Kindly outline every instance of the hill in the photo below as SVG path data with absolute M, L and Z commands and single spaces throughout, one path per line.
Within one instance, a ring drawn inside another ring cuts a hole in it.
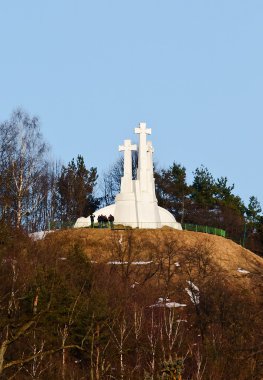
M 180 267 L 185 260 L 190 260 L 192 255 L 195 262 L 199 249 L 200 260 L 205 255 L 211 265 L 216 269 L 215 273 L 222 272 L 234 283 L 238 284 L 241 282 L 249 287 L 257 284 L 260 288 L 263 275 L 263 258 L 246 249 L 229 239 L 213 235 L 203 233 L 187 231 L 181 231 L 168 228 L 163 228 L 159 230 L 121 230 L 99 229 L 81 229 L 58 231 L 51 235 L 47 236 L 48 239 L 56 239 L 63 245 L 72 244 L 78 240 L 81 244 L 87 257 L 93 262 L 101 263 L 116 262 L 149 262 L 158 263 L 161 257 L 166 257 L 170 255 L 172 259 L 177 262 L 181 259 Z

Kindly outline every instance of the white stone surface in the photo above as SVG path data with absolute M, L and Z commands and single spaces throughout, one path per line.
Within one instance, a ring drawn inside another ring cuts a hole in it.
M 133 145 L 131 144 L 131 140 L 124 140 L 124 145 L 120 146 L 119 147 L 119 151 L 124 151 L 124 178 L 127 179 L 132 180 L 132 151 L 137 151 L 137 145 Z
M 100 209 L 93 213 L 94 217 L 95 215 L 94 222 L 95 223 L 97 223 L 97 219 L 99 215 L 106 215 L 107 217 L 111 214 L 112 215 L 114 215 L 115 211 L 115 204 L 111 204 L 113 205 L 110 205 Z M 84 218 L 86 217 L 81 217 L 79 218 L 78 218 L 74 226 L 74 228 L 76 228 L 87 227 L 91 225 L 91 222 L 90 217 Z
M 124 151 L 124 175 L 121 179 L 121 188 L 120 192 L 115 199 L 115 204 L 108 206 L 96 211 L 94 214 L 96 223 L 98 215 L 105 215 L 108 217 L 111 213 L 115 219 L 114 223 L 130 226 L 134 228 L 149 228 L 153 229 L 167 226 L 181 230 L 181 224 L 177 222 L 172 214 L 166 210 L 158 206 L 155 190 L 155 182 L 153 174 L 153 157 L 154 149 L 151 142 L 147 140 L 147 135 L 151 134 L 151 129 L 147 128 L 145 123 L 140 123 L 138 128 L 135 128 L 135 133 L 139 135 L 138 161 L 137 176 L 135 180 L 132 179 L 132 151 L 137 150 L 137 145 L 132 144 L 130 140 L 124 140 L 124 144 L 119 147 L 119 151 Z M 86 227 L 91 224 L 90 217 L 86 218 L 83 217 L 78 219 L 74 227 Z

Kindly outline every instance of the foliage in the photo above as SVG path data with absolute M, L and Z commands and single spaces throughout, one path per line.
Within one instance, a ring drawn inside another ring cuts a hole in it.
M 262 209 L 260 204 L 258 200 L 255 196 L 251 196 L 249 199 L 249 203 L 247 208 L 246 211 L 247 218 L 249 222 L 255 225 L 261 221 L 261 217 L 260 213 L 262 212 Z
M 173 163 L 167 170 L 163 169 L 160 172 L 156 171 L 155 173 L 156 187 L 156 192 L 159 203 L 160 206 L 165 208 L 175 215 L 176 219 L 182 223 L 184 222 L 185 214 L 187 206 L 189 202 L 188 198 L 190 190 L 186 182 L 186 169 L 179 164 Z
M 181 377 L 183 370 L 183 359 L 179 358 L 180 359 L 176 358 L 178 359 L 168 361 L 163 363 L 163 366 L 161 370 L 162 375 L 162 379 L 167 380 L 180 380 L 183 378 Z
M 75 162 L 73 158 L 67 167 L 63 166 L 57 182 L 58 200 L 59 208 L 58 206 L 59 220 L 63 221 L 74 220 L 82 216 L 87 216 L 94 212 L 98 205 L 98 200 L 94 197 L 93 192 L 98 177 L 96 168 L 91 167 L 90 170 L 86 168 L 83 157 L 79 154 Z
M 197 204 L 199 204 L 205 207 L 212 205 L 214 201 L 214 196 L 215 182 L 213 177 L 206 167 L 202 166 L 201 167 L 196 169 L 194 173 L 193 172 L 194 176 L 192 187 L 192 191 L 191 198 L 195 200 Z
M 19 109 L 14 111 L 9 120 L 0 123 L 0 220 L 17 227 L 22 227 L 29 232 L 46 229 L 55 221 L 56 226 L 63 223 L 75 221 L 77 217 L 88 215 L 96 209 L 99 203 L 94 194 L 94 189 L 98 177 L 96 168 L 86 169 L 83 157 L 79 155 L 76 160 L 72 160 L 68 165 L 61 168 L 59 164 L 54 164 L 49 158 L 49 148 L 40 131 L 40 123 L 37 117 L 32 117 L 23 110 Z
M 193 174 L 194 176 L 192 184 L 188 185 L 186 181 L 186 172 L 185 168 L 178 164 L 173 164 L 169 169 L 156 170 L 155 174 L 156 182 L 156 193 L 159 205 L 169 210 L 176 218 L 180 222 L 197 225 L 202 225 L 222 229 L 227 231 L 227 236 L 240 243 L 244 240 L 245 215 L 251 215 L 252 210 L 249 211 L 245 206 L 241 198 L 233 193 L 234 188 L 233 184 L 229 185 L 227 177 L 222 177 L 215 179 L 206 167 L 202 166 L 196 169 Z M 251 238 L 251 228 L 246 236 L 247 243 L 250 244 Z M 259 249 L 260 243 L 260 237 L 253 237 L 257 239 L 258 245 L 258 250 L 263 252 L 263 247 Z M 257 209 L 256 213 L 258 222 L 260 218 L 258 205 L 254 205 Z M 253 208 L 253 204 L 248 207 Z M 259 231 L 259 225 L 257 227 Z

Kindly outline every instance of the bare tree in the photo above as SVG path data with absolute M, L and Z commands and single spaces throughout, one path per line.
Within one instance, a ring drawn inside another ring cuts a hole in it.
M 39 207 L 44 198 L 43 189 L 43 177 L 47 176 L 49 167 L 47 158 L 48 148 L 40 132 L 39 121 L 37 117 L 31 117 L 22 110 L 17 110 L 12 115 L 10 120 L 1 124 L 0 129 L 1 153 L 0 158 L 2 166 L 0 175 L 1 179 L 1 204 L 0 212 L 2 217 L 8 215 L 16 226 L 20 227 Z
M 149 350 L 150 358 L 148 364 L 150 371 L 151 377 L 149 377 L 153 380 L 156 369 L 157 353 L 157 345 L 159 338 L 159 326 L 158 326 L 154 312 L 152 308 L 150 323 L 148 327 L 148 331 L 147 336 L 150 348 Z
M 109 325 L 108 327 L 109 327 L 118 351 L 120 364 L 120 376 L 121 380 L 123 380 L 125 375 L 124 355 L 125 351 L 125 344 L 128 337 L 130 333 L 131 329 L 127 324 L 127 320 L 125 315 L 123 315 L 121 319 L 121 320 L 118 321 L 118 327 L 117 325 L 115 329 Z

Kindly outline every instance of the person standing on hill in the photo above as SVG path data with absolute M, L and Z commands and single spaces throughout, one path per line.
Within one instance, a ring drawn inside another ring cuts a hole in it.
M 103 226 L 104 228 L 108 226 L 108 219 L 106 215 L 103 215 Z
M 110 223 L 111 230 L 113 228 L 114 216 L 110 214 L 108 218 L 108 220 Z
M 92 215 L 94 214 L 90 215 L 91 224 L 91 228 L 94 228 L 94 215 Z
M 102 226 L 102 215 L 99 215 L 97 219 L 98 220 L 99 228 L 103 227 Z

